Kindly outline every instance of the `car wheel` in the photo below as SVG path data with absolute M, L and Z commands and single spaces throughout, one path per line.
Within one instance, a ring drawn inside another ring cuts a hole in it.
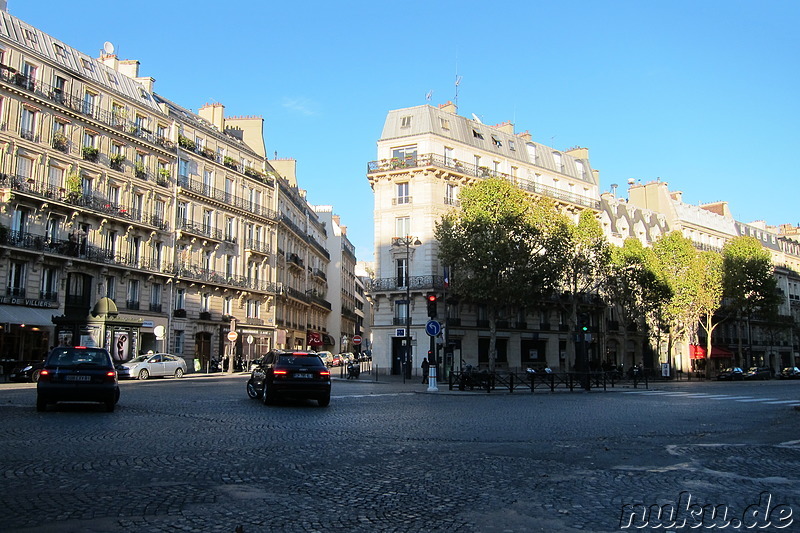
M 175 370 L 174 377 L 177 378 L 182 378 L 184 373 L 184 372 L 182 368 L 178 368 Z
M 47 403 L 46 399 L 41 397 L 37 397 L 36 408 L 37 412 L 45 412 L 47 407 Z
M 40 370 L 34 370 L 31 375 L 31 382 L 35 382 L 34 383 L 38 382 L 40 375 Z
M 116 401 L 113 399 L 105 401 L 104 403 L 106 412 L 114 412 L 116 404 Z
M 325 407 L 329 406 L 330 402 L 330 394 L 326 396 L 318 399 L 317 402 L 319 407 Z
M 148 379 L 150 375 L 148 370 L 147 369 L 143 369 L 139 372 L 138 376 L 138 380 L 146 380 Z
M 253 379 L 249 379 L 246 385 L 247 394 L 249 398 L 254 399 L 258 398 L 259 394 L 253 383 Z

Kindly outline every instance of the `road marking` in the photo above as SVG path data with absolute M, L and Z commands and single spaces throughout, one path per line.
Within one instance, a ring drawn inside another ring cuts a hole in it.
M 772 404 L 794 404 L 798 403 L 799 400 L 783 400 L 779 401 L 769 401 L 765 403 Z
M 708 399 L 715 400 L 739 400 L 750 399 L 753 397 L 743 396 L 724 396 L 720 397 L 710 398 Z
M 415 395 L 415 392 L 407 392 L 403 393 L 393 393 L 371 394 L 345 395 L 332 395 L 331 398 L 355 398 L 378 397 L 390 397 L 410 395 Z
M 741 402 L 763 402 L 771 400 L 777 400 L 777 398 L 757 398 L 755 399 L 748 399 L 736 400 L 734 401 Z

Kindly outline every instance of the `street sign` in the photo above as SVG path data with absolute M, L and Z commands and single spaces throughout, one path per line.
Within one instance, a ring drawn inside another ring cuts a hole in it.
M 360 345 L 362 341 L 362 337 L 359 335 L 354 335 L 352 338 L 352 343 L 355 345 Z
M 165 328 L 163 325 L 159 325 L 154 327 L 154 333 L 155 335 L 157 340 L 163 340 L 165 335 Z
M 434 337 L 438 335 L 441 331 L 441 325 L 438 321 L 434 320 L 429 320 L 426 324 L 426 332 L 429 336 Z
M 227 337 L 230 342 L 234 342 L 236 341 L 238 337 L 238 333 L 234 331 L 232 331 L 227 334 Z
M 249 344 L 251 344 L 254 342 L 254 338 L 252 335 L 248 335 L 246 338 L 246 342 Z

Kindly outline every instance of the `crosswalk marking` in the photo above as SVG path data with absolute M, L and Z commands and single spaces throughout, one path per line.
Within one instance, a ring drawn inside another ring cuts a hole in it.
M 783 405 L 791 407 L 800 406 L 800 399 L 790 400 L 780 400 L 776 398 L 745 396 L 735 396 L 728 394 L 720 394 L 698 393 L 669 391 L 647 390 L 637 390 L 633 391 L 623 391 L 624 394 L 635 394 L 660 397 L 670 397 L 708 400 L 727 401 L 734 401 L 744 403 L 753 403 L 758 402 L 773 405 Z

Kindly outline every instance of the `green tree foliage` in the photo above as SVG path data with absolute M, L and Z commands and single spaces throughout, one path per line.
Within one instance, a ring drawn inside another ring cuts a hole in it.
M 779 302 L 777 287 L 777 281 L 774 276 L 770 253 L 754 237 L 743 236 L 730 240 L 723 249 L 724 291 L 726 302 L 732 313 L 736 315 L 739 329 L 739 343 L 737 355 L 737 365 L 743 361 L 742 330 L 744 320 L 749 322 L 755 315 L 773 315 Z
M 595 294 L 606 278 L 611 256 L 611 249 L 605 238 L 601 227 L 593 212 L 585 210 L 580 213 L 578 224 L 567 224 L 568 234 L 568 245 L 564 250 L 565 254 L 564 258 L 566 266 L 561 288 L 565 297 L 562 301 L 565 305 L 571 331 L 577 331 L 578 308 L 587 295 Z M 567 349 L 567 357 L 569 361 L 575 361 L 577 368 L 581 366 L 575 358 L 575 343 L 570 342 Z
M 523 307 L 539 300 L 557 287 L 563 274 L 565 251 L 568 233 L 565 220 L 548 200 L 535 200 L 506 181 L 499 179 L 486 179 L 463 188 L 459 197 L 461 210 L 444 216 L 436 225 L 435 235 L 439 242 L 439 256 L 442 263 L 451 269 L 450 285 L 453 296 L 461 300 L 486 306 L 490 328 L 489 365 L 493 371 L 496 359 L 496 322 L 500 313 L 509 312 L 514 306 Z
M 629 327 L 634 324 L 645 327 L 646 317 L 657 317 L 672 295 L 669 285 L 654 269 L 657 263 L 652 249 L 644 247 L 638 239 L 630 238 L 624 242 L 622 247 L 612 247 L 608 275 L 604 285 L 605 293 L 611 303 L 617 310 L 622 333 L 621 346 L 624 354 L 627 344 Z

